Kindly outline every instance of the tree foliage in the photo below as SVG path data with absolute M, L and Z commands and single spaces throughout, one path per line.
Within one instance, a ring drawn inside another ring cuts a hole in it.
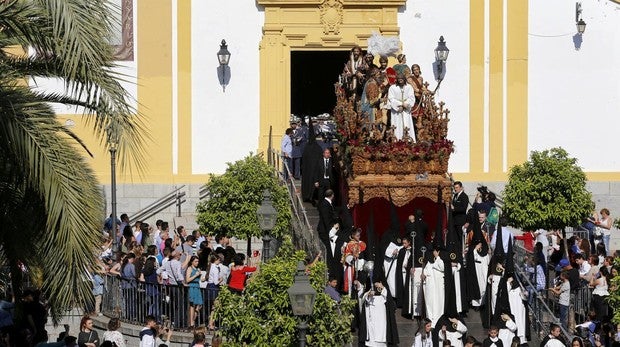
M 298 261 L 305 259 L 304 251 L 295 251 L 288 236 L 277 255 L 267 263 L 261 265 L 259 271 L 253 274 L 249 280 L 243 295 L 233 294 L 225 287 L 220 291 L 213 315 L 222 322 L 221 326 L 226 328 L 221 332 L 226 338 L 226 346 L 296 346 L 298 320 L 293 314 L 287 290 L 293 284 Z M 324 291 L 326 265 L 320 261 L 310 268 L 310 283 L 317 292 L 313 313 L 308 322 L 308 346 L 340 346 L 351 341 L 350 328 L 354 301 L 346 296 L 338 306 Z
M 565 227 L 578 225 L 591 212 L 593 207 L 591 194 L 586 188 L 586 177 L 575 158 L 571 158 L 563 148 L 553 148 L 548 150 L 531 152 L 529 161 L 511 168 L 509 175 L 509 180 L 504 191 L 504 211 L 513 225 L 526 230 L 547 229 L 561 229 Z
M 281 186 L 273 174 L 273 170 L 260 156 L 251 154 L 245 158 L 233 163 L 229 163 L 226 172 L 221 176 L 212 175 L 207 185 L 208 193 L 207 200 L 197 205 L 198 216 L 197 220 L 203 233 L 211 235 L 224 234 L 240 238 L 245 238 L 249 236 L 262 236 L 263 233 L 258 224 L 257 210 L 263 199 L 263 191 L 268 189 L 271 193 L 271 198 L 273 205 L 277 212 L 277 218 L 275 228 L 271 231 L 271 235 L 279 238 L 288 233 L 291 215 L 288 193 L 285 187 Z
M 10 264 L 14 288 L 19 294 L 22 264 L 41 274 L 43 289 L 49 301 L 53 318 L 58 319 L 67 309 L 92 299 L 91 283 L 85 279 L 85 271 L 94 269 L 99 242 L 103 201 L 97 180 L 83 156 L 89 152 L 75 134 L 58 122 L 52 104 L 60 104 L 82 108 L 86 119 L 96 136 L 107 146 L 107 129 L 116 129 L 121 166 L 142 157 L 140 149 L 143 136 L 140 119 L 128 102 L 129 96 L 119 82 L 109 41 L 112 26 L 110 8 L 105 0 L 11 0 L 0 2 L 0 221 L 3 227 L 0 233 L 0 261 Z M 49 90 L 36 85 L 41 78 L 55 80 L 65 87 L 61 90 Z
M 609 287 L 609 291 L 610 295 L 608 296 L 607 301 L 610 307 L 610 311 L 613 312 L 612 322 L 616 324 L 620 324 L 620 276 L 616 275 L 615 277 L 611 278 L 611 286 Z M 617 269 L 620 268 L 620 258 L 615 258 L 613 266 Z

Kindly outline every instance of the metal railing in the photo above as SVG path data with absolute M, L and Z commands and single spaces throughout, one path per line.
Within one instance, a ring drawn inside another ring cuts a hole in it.
M 541 340 L 549 333 L 549 324 L 553 323 L 560 326 L 561 334 L 566 341 L 571 341 L 573 335 L 566 329 L 562 326 L 558 317 L 559 308 L 557 305 L 557 300 L 553 300 L 551 296 L 547 295 L 546 291 L 536 291 L 536 284 L 535 272 L 533 277 L 522 267 L 516 265 L 515 272 L 521 283 L 525 288 L 529 295 L 528 299 L 528 304 L 532 319 L 530 320 L 532 334 L 536 333 L 539 340 Z M 532 253 L 528 251 L 519 244 L 515 243 L 513 247 L 515 254 L 515 264 L 520 264 L 525 265 L 526 257 L 533 257 Z M 571 311 L 569 308 L 569 315 Z
M 186 192 L 181 190 L 186 186 L 184 185 L 175 188 L 172 192 L 165 195 L 141 210 L 137 212 L 129 218 L 132 222 L 140 220 L 141 221 L 145 220 L 154 216 L 172 205 L 176 205 L 177 211 L 177 216 L 180 217 L 182 204 L 186 202 L 185 195 L 186 197 Z
M 280 153 L 273 148 L 268 151 L 268 161 L 273 167 L 279 178 L 285 185 L 289 193 L 289 198 L 292 210 L 293 217 L 291 221 L 293 231 L 293 241 L 296 246 L 305 250 L 308 255 L 315 255 L 320 251 L 325 255 L 325 246 L 319 241 L 318 236 L 310 224 L 305 206 L 301 194 L 301 188 L 294 179 L 291 171 L 286 161 L 280 161 Z
M 106 276 L 101 312 L 108 317 L 115 317 L 125 322 L 140 326 L 144 324 L 146 315 L 152 315 L 161 323 L 169 320 L 171 326 L 176 330 L 190 330 L 192 326 L 208 325 L 214 302 L 219 292 L 218 288 L 199 288 L 203 304 L 193 325 L 189 320 L 190 295 L 190 288 L 183 285 L 175 285 L 153 284 L 123 278 L 116 276 Z
M 575 228 L 571 227 L 567 227 L 563 230 L 565 230 L 566 237 L 569 238 L 572 236 L 578 236 L 579 238 L 588 240 L 589 239 L 588 230 L 582 227 L 577 227 Z

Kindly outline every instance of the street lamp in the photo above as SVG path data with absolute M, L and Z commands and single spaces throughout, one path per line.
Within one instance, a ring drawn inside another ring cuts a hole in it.
M 221 42 L 220 49 L 217 54 L 218 60 L 220 65 L 225 66 L 229 64 L 231 53 L 228 51 L 226 41 L 223 39 Z
M 277 217 L 277 212 L 272 203 L 271 199 L 271 195 L 269 190 L 265 189 L 263 193 L 263 200 L 261 204 L 257 210 L 258 221 L 260 227 L 263 232 L 263 263 L 270 259 L 270 243 L 272 239 L 270 233 L 274 228 L 276 223 Z
M 443 36 L 440 36 L 440 39 L 437 46 L 434 51 L 435 53 L 435 59 L 437 63 L 438 73 L 438 81 L 440 81 L 444 78 L 442 78 L 443 65 L 447 59 L 449 54 L 449 50 L 446 45 L 446 43 Z
M 116 182 L 116 154 L 118 145 L 119 137 L 117 128 L 113 124 L 109 124 L 107 128 L 108 143 L 110 155 L 111 175 L 111 198 L 112 220 L 112 227 L 110 232 L 113 242 L 113 250 L 117 251 L 117 213 Z
M 303 261 L 298 261 L 297 272 L 293 285 L 288 290 L 288 292 L 291 303 L 293 314 L 301 319 L 301 321 L 298 326 L 299 332 L 299 347 L 306 347 L 306 330 L 308 327 L 307 318 L 312 315 L 315 298 L 317 293 L 309 282 L 309 278 L 305 272 L 305 267 Z
M 584 19 L 580 19 L 576 24 L 577 30 L 580 35 L 584 33 L 585 31 L 586 25 L 585 21 L 582 20 Z
M 226 41 L 223 39 L 221 42 L 220 49 L 217 53 L 217 55 L 218 61 L 220 65 L 221 77 L 221 84 L 223 88 L 223 91 L 225 91 L 226 81 L 226 70 L 227 70 L 230 59 L 231 53 L 228 51 Z

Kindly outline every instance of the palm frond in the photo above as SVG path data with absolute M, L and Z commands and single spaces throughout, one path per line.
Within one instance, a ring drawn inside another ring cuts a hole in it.
M 144 125 L 134 109 L 130 106 L 128 94 L 117 80 L 118 76 L 113 71 L 114 67 L 112 50 L 108 42 L 112 21 L 111 10 L 106 0 L 36 0 L 33 2 L 39 5 L 49 17 L 55 43 L 54 54 L 62 60 L 67 92 L 70 97 L 96 106 L 96 114 L 85 114 L 96 135 L 103 141 L 108 141 L 106 130 L 113 127 L 118 134 L 119 165 L 121 169 L 137 167 L 139 173 L 145 157 L 143 152 L 145 137 Z
M 28 244 L 18 245 L 25 258 L 34 256 L 39 257 L 45 279 L 43 289 L 49 296 L 53 316 L 56 320 L 65 308 L 71 307 L 77 301 L 84 302 L 92 296 L 90 281 L 85 281 L 85 270 L 93 268 L 99 239 L 100 209 L 102 198 L 93 172 L 66 136 L 64 127 L 56 121 L 53 111 L 47 103 L 38 101 L 28 88 L 17 86 L 7 88 L 0 83 L 0 114 L 2 118 L 0 125 L 0 149 L 3 153 L 3 159 L 24 175 L 23 188 L 36 193 L 44 207 L 45 213 L 44 230 L 37 230 L 38 239 L 34 248 L 29 248 Z M 3 249 L 12 250 L 3 244 Z

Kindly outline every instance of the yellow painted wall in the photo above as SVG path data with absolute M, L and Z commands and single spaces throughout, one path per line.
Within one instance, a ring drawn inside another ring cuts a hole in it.
M 485 134 L 483 125 L 484 101 L 484 34 L 485 30 L 484 9 L 485 0 L 470 0 L 470 66 L 469 99 L 470 173 L 456 173 L 456 178 L 466 181 L 503 181 L 508 177 L 502 165 L 505 159 L 509 167 L 522 162 L 528 158 L 528 2 L 523 0 L 507 0 L 507 37 L 503 31 L 503 1 L 489 0 L 490 21 L 488 28 L 492 44 L 489 58 L 490 80 L 490 107 L 489 132 Z M 207 182 L 207 175 L 192 175 L 191 103 L 192 99 L 191 36 L 191 1 L 177 1 L 177 66 L 172 67 L 172 0 L 137 0 L 137 39 L 138 111 L 144 115 L 151 139 L 146 146 L 146 166 L 143 176 L 123 172 L 117 176 L 119 183 L 151 183 L 174 184 Z M 380 0 L 360 1 L 344 0 L 344 9 L 336 7 L 321 10 L 319 0 L 257 0 L 258 4 L 264 7 L 265 22 L 260 47 L 260 103 L 259 152 L 267 149 L 269 125 L 274 127 L 274 139 L 287 128 L 290 111 L 290 51 L 295 50 L 313 50 L 348 49 L 355 45 L 365 46 L 367 39 L 374 30 L 389 36 L 399 34 L 398 12 L 406 0 Z M 100 140 L 92 137 L 92 132 L 79 121 L 79 116 L 61 116 L 77 120 L 75 130 L 84 140 L 95 156 L 90 161 L 103 184 L 110 182 L 110 169 L 109 154 L 100 148 Z M 172 134 L 172 69 L 176 69 L 178 88 L 178 173 L 173 175 Z M 607 173 L 588 173 L 589 179 L 596 181 L 620 181 L 620 173 Z M 484 171 L 484 136 L 489 137 L 489 172 Z M 335 28 L 326 28 L 325 14 L 341 16 Z M 502 133 L 504 102 L 507 108 L 507 133 L 505 139 Z M 507 77 L 506 100 L 503 99 L 503 76 Z M 503 55 L 508 58 L 505 71 L 503 64 Z M 503 41 L 507 40 L 507 52 L 503 51 Z M 506 159 L 503 150 L 504 140 L 507 144 Z

